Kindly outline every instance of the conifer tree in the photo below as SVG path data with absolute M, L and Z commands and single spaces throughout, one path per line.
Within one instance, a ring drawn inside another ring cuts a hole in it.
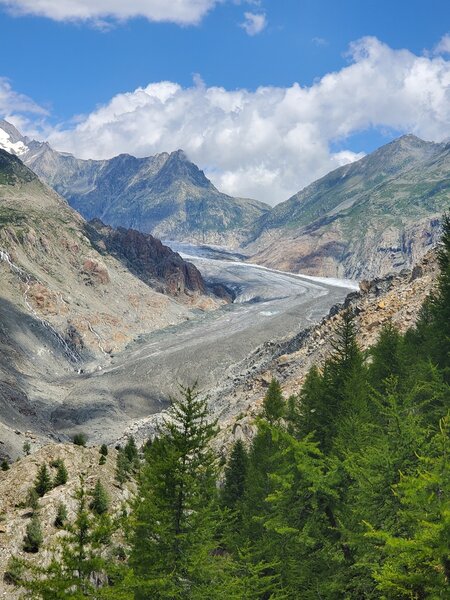
M 263 409 L 262 416 L 272 424 L 282 418 L 285 412 L 285 402 L 279 382 L 273 377 L 263 401 Z
M 127 442 L 124 448 L 124 452 L 128 460 L 131 465 L 135 464 L 138 459 L 138 450 L 133 436 L 129 436 L 127 440 Z
M 77 509 L 75 520 L 72 524 L 66 526 L 67 533 L 59 538 L 51 561 L 48 566 L 41 566 L 34 564 L 24 564 L 26 573 L 19 583 L 20 587 L 26 590 L 30 598 L 45 600 L 58 600 L 62 598 L 77 600 L 84 598 L 100 598 L 102 593 L 97 584 L 98 578 L 106 587 L 108 583 L 106 575 L 108 571 L 108 564 L 102 556 L 104 546 L 97 532 L 96 522 L 90 514 L 87 508 L 87 498 L 83 479 L 76 493 Z
M 23 548 L 25 552 L 34 553 L 38 552 L 43 542 L 43 536 L 40 519 L 37 513 L 34 513 L 31 519 L 26 528 L 26 532 L 23 543 Z
M 378 391 L 383 392 L 386 381 L 391 377 L 395 377 L 399 380 L 403 380 L 404 368 L 401 347 L 402 339 L 400 334 L 390 321 L 382 328 L 377 342 L 371 349 L 372 362 L 369 368 L 369 378 L 371 386 Z
M 375 542 L 376 553 L 384 555 L 384 560 L 373 560 L 372 565 L 373 573 L 382 597 L 395 598 L 447 598 L 450 591 L 450 446 L 450 414 L 441 420 L 439 430 L 429 443 L 425 451 L 420 453 L 417 469 L 409 474 L 402 474 L 394 489 L 401 505 L 397 521 L 394 528 L 388 528 L 384 522 L 380 528 L 370 527 L 367 537 Z
M 62 528 L 65 524 L 67 520 L 67 509 L 66 505 L 62 502 L 61 501 L 58 505 L 54 523 L 54 526 L 58 528 Z
M 237 440 L 234 444 L 230 454 L 229 460 L 225 470 L 225 479 L 222 494 L 222 501 L 225 506 L 230 509 L 234 509 L 244 496 L 248 464 L 248 457 L 247 452 L 242 440 Z
M 134 524 L 132 541 L 131 564 L 135 574 L 136 582 L 135 596 L 137 600 L 154 599 L 216 597 L 211 587 L 216 579 L 214 550 L 214 508 L 216 495 L 215 482 L 215 470 L 216 460 L 209 444 L 216 431 L 215 424 L 210 422 L 206 401 L 201 399 L 195 389 L 183 387 L 181 397 L 173 401 L 167 419 L 146 455 L 146 461 L 141 473 L 138 497 L 134 507 Z
M 90 507 L 96 515 L 101 515 L 107 512 L 109 507 L 109 500 L 108 495 L 104 487 L 99 479 L 98 479 L 92 493 L 92 500 L 90 504 Z
M 57 487 L 66 484 L 68 479 L 68 473 L 65 464 L 63 460 L 58 460 L 57 465 L 57 470 L 53 484 L 53 487 Z
M 52 483 L 50 475 L 46 464 L 44 463 L 39 467 L 34 486 L 37 493 L 42 498 L 46 493 L 52 489 Z
M 6 471 L 10 469 L 10 467 L 8 461 L 5 459 L 4 458 L 1 462 L 1 469 L 2 471 Z
M 26 440 L 23 445 L 23 451 L 25 455 L 26 456 L 28 456 L 30 454 L 31 450 L 31 445 L 29 441 L 27 440 Z
M 130 464 L 128 458 L 123 449 L 124 448 L 119 448 L 117 452 L 116 465 L 115 475 L 116 479 L 121 487 L 129 479 L 130 469 Z
M 444 214 L 442 226 L 443 231 L 438 253 L 438 259 L 440 270 L 437 289 L 436 293 L 432 295 L 431 308 L 432 317 L 433 321 L 432 332 L 435 337 L 432 357 L 443 370 L 447 380 L 450 384 L 450 214 Z

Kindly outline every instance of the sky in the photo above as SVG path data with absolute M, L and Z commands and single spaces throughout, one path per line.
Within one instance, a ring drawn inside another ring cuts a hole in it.
M 411 132 L 427 140 L 439 142 L 450 137 L 450 4 L 448 0 L 159 0 L 0 0 L 0 115 L 15 123 L 26 135 L 47 140 L 58 150 L 71 152 L 82 158 L 108 158 L 123 152 L 141 156 L 182 148 L 220 190 L 236 196 L 253 197 L 275 205 L 336 167 L 359 158 L 400 135 Z

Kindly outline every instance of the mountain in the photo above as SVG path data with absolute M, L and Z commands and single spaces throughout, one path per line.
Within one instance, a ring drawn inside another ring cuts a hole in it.
M 217 243 L 236 246 L 245 239 L 247 230 L 254 221 L 269 210 L 268 206 L 255 200 L 235 198 L 219 192 L 196 165 L 189 161 L 182 150 L 139 159 L 124 153 L 109 160 L 80 160 L 69 154 L 55 151 L 46 143 L 37 142 L 23 137 L 11 124 L 0 120 L 0 146 L 19 155 L 25 163 L 43 180 L 67 200 L 69 204 L 87 219 L 98 218 L 109 225 L 135 229 L 145 233 L 150 233 L 159 238 L 183 241 Z
M 16 429 L 40 431 L 44 435 L 52 435 L 48 414 L 65 398 L 68 378 L 108 362 L 110 355 L 122 349 L 137 336 L 188 320 L 199 309 L 213 308 L 219 305 L 214 298 L 205 295 L 206 286 L 198 270 L 152 237 L 126 230 L 115 231 L 97 223 L 89 224 L 15 156 L 4 150 L 0 150 L 0 435 L 4 450 L 22 443 L 13 434 Z
M 252 260 L 268 266 L 299 272 L 358 279 L 377 276 L 409 267 L 423 256 L 428 249 L 437 243 L 440 233 L 440 216 L 450 205 L 450 145 L 429 143 L 411 135 L 407 135 L 393 141 L 358 161 L 337 169 L 307 187 L 260 218 L 253 228 L 252 239 L 246 250 L 255 255 Z

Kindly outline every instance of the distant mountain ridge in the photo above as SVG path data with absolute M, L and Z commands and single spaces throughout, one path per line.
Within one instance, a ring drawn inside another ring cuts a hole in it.
M 88 219 L 98 217 L 110 225 L 131 228 L 165 239 L 204 243 L 214 243 L 242 249 L 254 261 L 274 268 L 314 275 L 359 279 L 380 276 L 410 267 L 439 241 L 441 214 L 450 208 L 450 144 L 428 142 L 411 135 L 402 136 L 359 160 L 334 170 L 272 209 L 255 201 L 237 199 L 220 193 L 198 168 L 180 150 L 140 159 L 125 154 L 106 161 L 80 160 L 68 154 L 55 152 L 47 143 L 34 142 L 22 137 L 10 124 L 6 124 L 0 137 L 0 145 L 6 141 L 12 151 L 20 154 L 26 163 Z
M 356 162 L 340 167 L 305 188 L 261 217 L 254 225 L 251 239 L 246 248 L 256 261 L 265 265 L 297 272 L 358 279 L 369 278 L 410 267 L 438 242 L 440 234 L 440 219 L 443 212 L 450 207 L 450 145 L 427 142 L 412 135 L 406 135 L 395 140 Z
M 26 165 L 68 201 L 70 205 L 88 219 L 98 218 L 109 225 L 135 229 L 162 238 L 182 241 L 216 243 L 237 246 L 246 239 L 248 230 L 255 220 L 269 210 L 269 206 L 255 200 L 236 198 L 219 192 L 196 165 L 190 162 L 182 150 L 143 158 L 122 154 L 108 160 L 81 160 L 70 154 L 57 152 L 47 143 L 37 142 L 24 137 L 10 124 L 0 120 L 0 147 L 19 155 Z

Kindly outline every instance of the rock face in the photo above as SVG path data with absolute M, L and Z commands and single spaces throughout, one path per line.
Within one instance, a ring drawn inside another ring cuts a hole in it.
M 440 217 L 450 203 L 450 145 L 429 143 L 409 134 L 396 140 L 358 161 L 335 170 L 307 187 L 265 215 L 255 224 L 252 241 L 246 250 L 254 254 L 253 260 L 265 265 L 308 274 L 359 279 L 378 276 L 410 267 L 438 242 L 440 235 Z
M 87 224 L 86 229 L 87 235 L 93 244 L 99 251 L 103 249 L 126 265 L 136 276 L 149 285 L 173 296 L 179 296 L 186 293 L 206 294 L 206 286 L 200 273 L 194 265 L 183 260 L 179 254 L 174 252 L 160 241 L 149 234 L 144 234 L 135 230 L 120 227 L 116 229 L 103 224 L 100 220 L 96 219 Z
M 2 147 L 17 153 L 13 141 L 21 142 L 20 157 L 40 178 L 52 187 L 88 220 L 98 218 L 109 225 L 135 229 L 163 239 L 196 242 L 203 242 L 236 246 L 244 240 L 250 225 L 270 208 L 266 204 L 254 200 L 235 198 L 219 192 L 196 165 L 189 161 L 182 150 L 139 159 L 125 153 L 109 160 L 80 160 L 71 155 L 54 151 L 49 145 L 24 138 L 12 125 L 0 120 L 0 148 L 2 139 L 1 132 L 7 141 Z

